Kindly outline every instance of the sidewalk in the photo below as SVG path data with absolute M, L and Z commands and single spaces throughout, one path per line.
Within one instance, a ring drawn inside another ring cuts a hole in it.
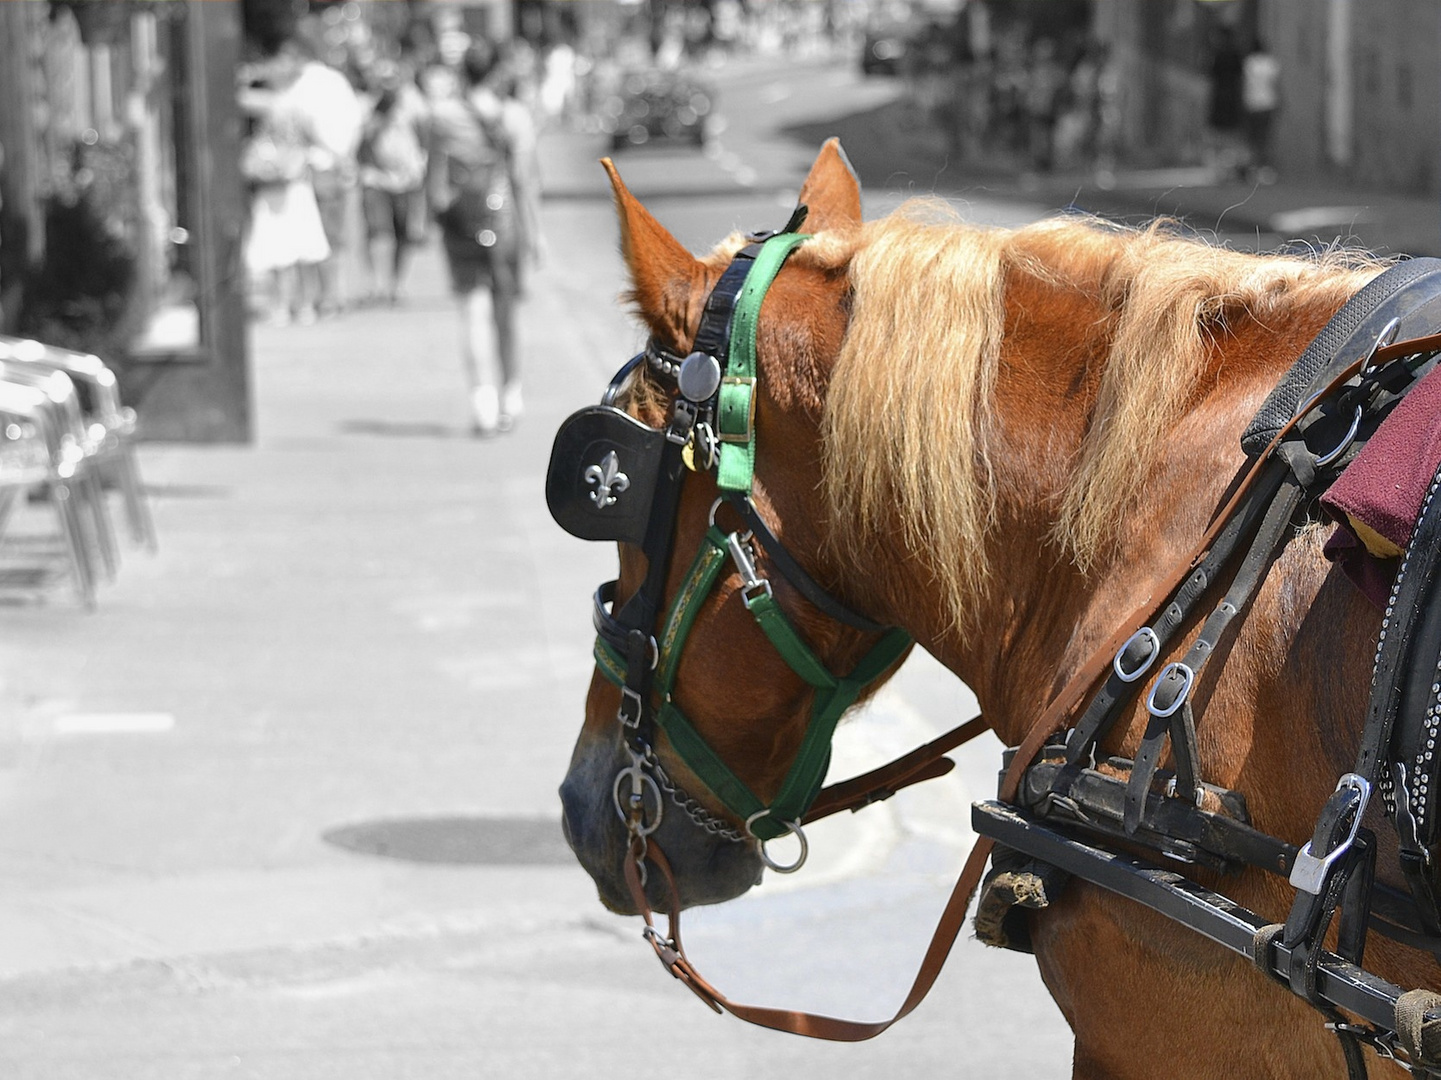
M 1019 174 L 996 161 L 960 162 L 948 149 L 943 135 L 920 118 L 914 105 L 901 98 L 871 110 L 831 122 L 798 126 L 788 134 L 817 145 L 828 135 L 839 135 L 865 189 L 891 188 L 915 195 L 937 194 L 958 201 L 979 195 L 1039 203 L 1050 210 L 1078 209 L 1139 225 L 1157 216 L 1174 216 L 1204 236 L 1216 234 L 1238 245 L 1251 235 L 1250 247 L 1268 250 L 1292 241 L 1319 247 L 1335 242 L 1364 247 L 1386 255 L 1441 256 L 1441 199 L 1388 192 L 1355 190 L 1309 177 L 1283 175 L 1269 185 L 1246 183 L 1203 168 L 1117 170 L 1112 177 L 1085 171 Z
M 595 398 L 637 334 L 609 292 L 622 278 L 605 200 L 544 208 L 555 254 L 523 310 L 528 414 L 505 438 L 469 439 L 453 312 L 435 247 L 418 259 L 403 309 L 361 311 L 311 326 L 253 330 L 257 436 L 253 446 L 144 445 L 141 458 L 161 541 L 153 558 L 127 549 L 119 574 L 87 615 L 61 584 L 0 619 L 0 878 L 0 1073 L 18 1080 L 325 1080 L 526 1076 L 571 1080 L 632 1068 L 644 1030 L 662 1030 L 695 1079 L 896 1075 L 948 1068 L 963 1030 L 983 1027 L 998 1038 L 969 1052 L 979 1076 L 1002 1080 L 1057 1071 L 1070 1053 L 1067 1035 L 1031 964 L 965 939 L 931 1001 L 899 1038 L 858 1047 L 811 1044 L 712 1016 L 659 971 L 635 924 L 602 911 L 589 880 L 558 838 L 557 797 L 590 676 L 590 591 L 614 569 L 614 549 L 576 542 L 550 523 L 541 484 L 553 432 L 568 411 Z M 741 902 L 694 913 L 686 938 L 709 974 L 744 999 L 878 1016 L 900 1000 L 965 847 L 965 806 L 993 783 L 995 747 L 972 760 L 970 786 L 951 778 L 859 817 L 843 815 L 813 832 L 813 868 Z M 935 736 L 931 724 L 969 708 L 962 688 L 933 662 L 899 677 L 880 720 L 847 723 L 837 757 L 855 771 Z M 379 857 L 334 842 L 343 836 L 400 837 L 383 826 L 396 821 L 469 846 L 455 862 Z M 534 840 L 524 859 L 484 848 L 478 824 Z
M 564 415 L 595 396 L 634 343 L 634 331 L 612 297 L 620 272 L 613 236 L 586 235 L 592 218 L 563 209 L 551 217 L 552 237 L 572 237 L 575 257 L 545 269 L 523 311 L 527 412 L 510 435 L 482 441 L 470 438 L 456 317 L 437 244 L 419 254 L 403 308 L 362 310 L 307 326 L 252 328 L 256 436 L 252 446 L 143 444 L 140 458 L 160 541 L 154 557 L 125 545 L 116 581 L 99 589 L 95 612 L 84 612 L 63 576 L 37 595 L 11 595 L 0 628 L 0 811 L 7 823 L 0 872 L 12 886 L 0 900 L 0 974 L 271 943 L 368 930 L 401 912 L 466 910 L 474 901 L 432 874 L 400 886 L 394 863 L 366 861 L 323 840 L 334 828 L 408 815 L 556 823 L 558 785 L 578 729 L 590 669 L 590 591 L 613 570 L 614 551 L 574 541 L 552 525 L 543 500 L 543 479 L 552 436 Z M 556 830 L 545 850 L 550 865 L 575 867 Z M 25 509 L 36 528 L 54 530 L 46 506 Z M 577 867 L 575 896 L 594 901 Z

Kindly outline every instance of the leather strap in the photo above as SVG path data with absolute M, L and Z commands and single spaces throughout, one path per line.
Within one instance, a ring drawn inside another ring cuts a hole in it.
M 780 572 L 782 577 L 815 607 L 830 618 L 869 633 L 881 633 L 890 628 L 852 610 L 834 597 L 811 576 L 788 551 L 758 512 L 750 499 L 738 492 L 727 492 L 725 497 L 728 503 L 739 515 Z
M 1242 561 L 1224 598 L 1210 615 L 1180 663 L 1169 665 L 1156 681 L 1150 701 L 1151 718 L 1130 775 L 1125 806 L 1125 828 L 1133 836 L 1141 822 L 1146 796 L 1154 777 L 1168 735 L 1176 762 L 1177 796 L 1196 801 L 1200 779 L 1194 723 L 1189 700 L 1205 666 L 1230 623 L 1251 598 L 1287 529 L 1304 492 L 1293 477 L 1288 476 L 1274 497 L 1249 551 Z M 1179 672 L 1179 683 L 1169 676 Z M 1187 695 L 1180 705 L 1176 703 L 1180 695 Z
M 934 740 L 884 766 L 823 789 L 803 820 L 803 824 L 846 810 L 856 811 L 873 802 L 883 800 L 906 786 L 949 773 L 955 764 L 943 755 L 989 730 L 989 726 L 983 716 L 977 716 Z

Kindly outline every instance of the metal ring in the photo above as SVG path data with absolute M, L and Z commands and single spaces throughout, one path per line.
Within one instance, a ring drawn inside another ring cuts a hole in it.
M 710 509 L 708 522 L 711 528 L 716 527 L 716 516 L 719 509 L 727 500 L 726 496 L 721 496 L 714 501 Z M 752 539 L 754 535 L 752 530 L 747 529 L 744 533 L 739 533 L 735 534 L 741 543 L 749 543 Z
M 1151 627 L 1147 626 L 1137 631 L 1121 646 L 1113 660 L 1113 669 L 1118 678 L 1127 683 L 1138 681 L 1153 665 L 1161 651 L 1158 635 Z M 1150 640 L 1151 650 L 1142 663 L 1133 671 L 1128 673 L 1121 666 L 1122 657 L 1132 644 L 1141 639 Z
M 617 813 L 628 829 L 634 827 L 635 835 L 641 839 L 657 831 L 663 818 L 664 804 L 660 788 L 655 779 L 636 765 L 632 765 L 619 771 L 612 786 L 612 801 Z M 639 792 L 641 799 L 641 816 L 638 822 L 633 825 L 630 815 L 623 806 L 620 791 L 622 782 L 631 776 L 632 798 Z M 647 827 L 644 821 L 644 787 L 648 784 L 655 797 L 656 814 L 652 823 Z
M 647 354 L 643 351 L 637 354 L 624 364 L 612 378 L 601 398 L 601 406 L 616 407 L 616 401 L 625 389 L 636 369 L 645 359 Z
M 768 807 L 751 815 L 744 824 L 745 831 L 758 842 L 760 858 L 766 866 L 777 873 L 786 874 L 792 873 L 800 869 L 808 858 L 808 841 L 798 822 L 780 820 L 781 824 L 796 837 L 800 845 L 800 852 L 795 862 L 789 865 L 779 864 L 770 857 L 766 848 L 768 841 L 757 837 L 752 828 L 753 823 L 763 817 L 769 816 L 772 812 Z
M 1355 408 L 1353 419 L 1347 433 L 1336 447 L 1324 455 L 1318 455 L 1316 462 L 1318 467 L 1329 465 L 1338 458 L 1350 447 L 1356 436 L 1363 414 L 1363 408 L 1358 404 Z

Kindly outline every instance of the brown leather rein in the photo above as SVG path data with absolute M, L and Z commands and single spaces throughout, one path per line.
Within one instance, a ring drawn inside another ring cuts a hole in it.
M 645 921 L 644 935 L 667 970 L 716 1012 L 726 1012 L 758 1026 L 831 1041 L 854 1042 L 872 1039 L 912 1012 L 931 990 L 965 922 L 965 916 L 993 848 L 993 838 L 978 837 L 949 896 L 908 994 L 892 1018 L 881 1021 L 853 1021 L 805 1012 L 734 1003 L 701 976 L 684 951 L 680 932 L 678 891 L 669 863 L 656 845 L 637 837 L 625 862 L 625 876 L 634 902 Z M 1418 352 L 1441 350 L 1440 333 L 1385 346 L 1343 369 L 1322 392 L 1312 397 L 1276 435 L 1254 462 L 1194 549 L 1076 672 L 1028 730 L 1002 780 L 998 799 L 1011 802 L 1023 775 L 1048 738 L 1065 727 L 1088 692 L 1107 669 L 1120 647 L 1155 615 L 1154 596 L 1170 597 L 1202 560 L 1280 443 L 1314 406 L 1364 368 Z M 857 810 L 914 783 L 950 772 L 953 762 L 941 756 L 988 729 L 983 717 L 976 717 L 890 764 L 823 790 L 805 819 L 807 823 L 845 809 Z M 669 893 L 668 933 L 665 937 L 655 928 L 654 913 L 645 895 L 640 866 L 647 859 L 661 871 Z

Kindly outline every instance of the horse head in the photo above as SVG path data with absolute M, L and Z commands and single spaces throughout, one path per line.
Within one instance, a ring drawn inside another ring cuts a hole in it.
M 637 424 L 593 410 L 592 423 L 613 428 L 619 454 L 599 435 L 558 436 L 553 469 L 584 477 L 573 498 L 592 516 L 637 499 L 642 521 L 630 529 L 586 534 L 621 539 L 619 579 L 597 596 L 598 664 L 587 699 L 585 721 L 561 790 L 566 837 L 608 906 L 622 912 L 637 908 L 624 870 L 658 848 L 671 867 L 676 894 L 653 872 L 644 885 L 648 902 L 659 910 L 722 902 L 758 884 L 765 866 L 788 870 L 764 846 L 789 835 L 804 842 L 799 822 L 825 771 L 829 730 L 847 705 L 870 691 L 897 666 L 910 641 L 879 624 L 881 598 L 868 595 L 826 558 L 821 425 L 826 379 L 847 328 L 844 258 L 849 237 L 860 225 L 860 192 L 837 142 L 824 146 L 800 192 L 806 239 L 731 238 L 703 259 L 693 257 L 629 192 L 608 160 L 634 307 L 652 337 L 645 360 L 611 396 Z M 755 317 L 753 371 L 740 375 L 728 303 Z M 761 274 L 775 277 L 750 300 L 736 292 L 741 279 L 753 290 Z M 730 453 L 738 454 L 740 477 L 725 474 Z M 572 441 L 583 461 L 562 461 Z M 641 440 L 646 449 L 629 454 L 627 440 Z M 869 678 L 863 686 L 851 678 L 859 666 Z M 738 407 L 725 396 L 732 388 L 743 397 Z M 746 260 L 773 265 L 759 270 L 740 265 Z

